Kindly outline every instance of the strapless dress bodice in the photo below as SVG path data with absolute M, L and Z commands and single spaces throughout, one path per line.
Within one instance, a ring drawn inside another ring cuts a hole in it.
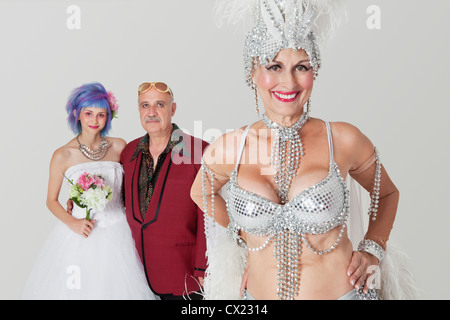
M 65 175 L 66 177 L 75 183 L 82 174 L 86 172 L 91 174 L 100 175 L 105 179 L 105 183 L 110 187 L 113 193 L 112 199 L 107 204 L 104 210 L 91 213 L 91 220 L 96 220 L 95 227 L 106 227 L 125 217 L 125 211 L 123 203 L 122 191 L 123 177 L 123 168 L 120 163 L 111 161 L 97 161 L 95 162 L 87 162 L 78 164 L 70 167 L 66 170 Z M 71 214 L 76 218 L 86 218 L 86 208 L 80 208 L 75 204 Z

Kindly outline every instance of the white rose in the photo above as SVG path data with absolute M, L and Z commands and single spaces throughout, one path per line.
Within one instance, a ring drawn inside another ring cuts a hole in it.
M 75 185 L 73 185 L 70 189 L 69 194 L 69 198 L 76 198 L 80 195 L 79 192 L 78 187 Z
M 87 206 L 87 208 L 91 210 L 91 214 L 96 212 L 101 211 L 105 208 L 108 201 L 107 198 L 108 193 L 100 188 L 96 188 L 96 189 L 91 188 L 86 191 L 84 191 L 80 198 L 82 204 Z

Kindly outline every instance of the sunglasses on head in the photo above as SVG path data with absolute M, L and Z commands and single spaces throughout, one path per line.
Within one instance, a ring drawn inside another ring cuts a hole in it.
M 167 92 L 174 98 L 173 94 L 171 90 L 168 85 L 162 82 L 145 82 L 140 85 L 138 89 L 138 95 L 142 94 L 148 91 L 153 87 L 158 91 L 162 93 L 167 93 Z

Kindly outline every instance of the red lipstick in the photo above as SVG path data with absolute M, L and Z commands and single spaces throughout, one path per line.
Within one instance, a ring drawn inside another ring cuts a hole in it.
M 295 101 L 298 96 L 300 92 L 300 91 L 283 92 L 281 91 L 272 91 L 272 93 L 277 100 L 287 103 Z

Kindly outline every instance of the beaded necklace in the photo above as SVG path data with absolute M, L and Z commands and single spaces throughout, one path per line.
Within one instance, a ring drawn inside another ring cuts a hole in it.
M 292 180 L 295 176 L 300 163 L 300 158 L 304 156 L 304 148 L 299 133 L 300 130 L 309 118 L 309 112 L 304 112 L 297 122 L 289 127 L 285 127 L 269 119 L 267 115 L 263 114 L 262 119 L 264 123 L 275 135 L 272 145 L 271 163 L 276 169 L 275 178 L 275 183 L 278 187 L 278 195 L 282 204 L 288 203 L 288 194 Z M 292 300 L 298 293 L 299 287 L 298 260 L 301 253 L 301 235 L 287 229 L 277 233 L 274 238 L 274 256 L 277 261 L 278 268 L 277 277 L 277 294 L 280 299 Z
M 276 170 L 275 177 L 275 183 L 278 187 L 278 193 L 282 204 L 286 204 L 289 189 L 292 180 L 295 176 L 300 162 L 300 157 L 304 157 L 304 151 L 302 142 L 299 133 L 299 131 L 308 120 L 309 116 L 308 112 L 304 112 L 297 122 L 289 127 L 285 127 L 270 120 L 266 114 L 263 114 L 262 119 L 264 123 L 275 135 L 272 145 L 271 161 L 271 165 L 275 166 Z
M 94 161 L 98 161 L 102 159 L 103 159 L 106 154 L 109 144 L 106 139 L 106 138 L 103 137 L 102 141 L 101 141 L 98 149 L 92 150 L 88 147 L 80 142 L 79 139 L 79 134 L 76 138 L 79 145 L 79 149 L 82 153 L 85 156 L 89 159 Z

